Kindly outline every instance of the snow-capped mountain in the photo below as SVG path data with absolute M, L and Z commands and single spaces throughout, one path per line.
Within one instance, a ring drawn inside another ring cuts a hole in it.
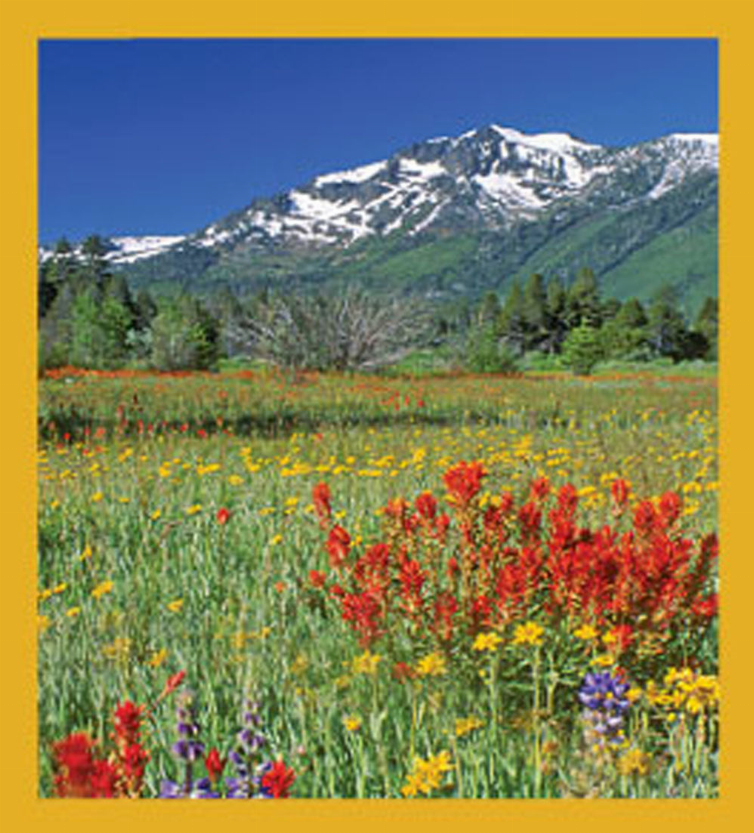
M 467 226 L 504 229 L 522 220 L 532 220 L 564 201 L 580 200 L 618 205 L 637 198 L 655 199 L 693 173 L 717 170 L 717 135 L 677 134 L 628 148 L 611 149 L 581 141 L 565 133 L 524 134 L 514 129 L 494 125 L 453 138 L 435 138 L 400 151 L 389 158 L 349 170 L 321 175 L 308 184 L 271 200 L 255 200 L 246 210 L 218 222 L 187 238 L 186 245 L 208 246 L 241 244 L 264 247 L 272 245 L 347 246 L 370 235 L 383 236 L 399 230 L 415 235 L 432 228 Z M 628 187 L 628 177 L 639 178 Z
M 185 235 L 153 236 L 135 236 L 113 237 L 107 240 L 108 250 L 105 256 L 112 264 L 127 264 L 159 254 L 176 245 L 185 239 Z M 53 250 L 48 247 L 40 247 L 39 254 L 41 259 L 45 260 L 53 255 Z M 80 245 L 73 248 L 74 253 L 81 254 L 81 249 Z
M 589 143 L 565 133 L 526 134 L 513 128 L 492 125 L 453 137 L 436 137 L 397 151 L 391 157 L 342 171 L 322 173 L 307 184 L 270 198 L 256 198 L 245 207 L 186 237 L 113 238 L 110 258 L 138 283 L 231 284 L 240 290 L 302 278 L 308 281 L 352 280 L 374 283 L 398 276 L 401 287 L 440 291 L 483 287 L 535 269 L 563 272 L 588 264 L 602 277 L 629 267 L 639 255 L 657 259 L 658 238 L 668 234 L 667 245 L 681 237 L 704 239 L 704 266 L 697 268 L 696 256 L 688 246 L 670 261 L 661 252 L 662 268 L 671 263 L 670 281 L 708 284 L 716 279 L 716 234 L 718 139 L 716 134 L 674 134 L 628 147 L 612 148 Z

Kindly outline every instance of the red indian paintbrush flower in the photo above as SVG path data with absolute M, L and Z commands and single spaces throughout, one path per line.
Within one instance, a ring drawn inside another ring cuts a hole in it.
M 117 771 L 109 762 L 97 760 L 93 756 L 94 742 L 86 733 L 74 733 L 53 745 L 53 751 L 57 773 L 54 780 L 56 794 L 61 797 L 91 798 L 96 797 L 113 797 L 116 793 L 118 781 Z
M 205 766 L 211 783 L 214 784 L 218 781 L 224 769 L 226 763 L 226 759 L 221 758 L 217 747 L 212 747 L 204 760 Z
M 321 588 L 325 585 L 326 579 L 326 573 L 314 570 L 310 570 L 309 575 L 309 581 L 311 586 L 315 588 Z
M 223 507 L 218 510 L 216 516 L 217 522 L 221 525 L 225 525 L 229 520 L 231 516 L 231 512 L 226 508 Z
M 186 670 L 182 670 L 168 677 L 168 679 L 158 699 L 161 700 L 173 693 L 181 684 L 186 676 Z
M 330 558 L 330 564 L 335 569 L 339 569 L 344 563 L 350 550 L 351 538 L 347 531 L 339 525 L 335 525 L 330 532 L 326 544 L 326 548 Z
M 277 761 L 272 764 L 270 768 L 263 776 L 261 782 L 262 790 L 267 794 L 273 798 L 288 798 L 292 787 L 296 777 L 295 772 L 292 768 L 287 767 L 283 761 Z
M 467 505 L 480 490 L 482 480 L 487 473 L 481 462 L 467 463 L 463 461 L 444 472 L 443 480 L 447 489 L 454 501 L 462 506 Z
M 139 742 L 141 724 L 144 707 L 135 705 L 129 700 L 117 706 L 113 719 L 115 730 L 116 739 L 121 746 L 128 746 Z
M 435 518 L 437 507 L 437 501 L 430 491 L 425 491 L 418 496 L 415 503 L 417 513 L 426 520 L 431 520 Z
M 314 486 L 312 492 L 312 498 L 315 511 L 322 525 L 324 525 L 331 517 L 332 512 L 331 505 L 331 493 L 327 483 L 321 482 Z
M 627 504 L 630 493 L 630 487 L 626 480 L 622 479 L 615 479 L 611 485 L 611 493 L 617 509 L 622 511 Z

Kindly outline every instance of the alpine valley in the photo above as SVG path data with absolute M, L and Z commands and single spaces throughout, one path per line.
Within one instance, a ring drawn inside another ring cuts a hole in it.
M 130 284 L 161 292 L 181 287 L 204 295 L 225 286 L 240 295 L 266 287 L 284 291 L 316 286 L 336 290 L 351 282 L 376 290 L 418 293 L 444 300 L 460 295 L 478 296 L 488 289 L 503 291 L 514 281 L 535 272 L 571 279 L 582 266 L 593 269 L 606 296 L 648 298 L 665 283 L 673 286 L 686 309 L 697 308 L 705 296 L 717 296 L 718 142 L 717 134 L 674 134 L 625 148 L 593 145 L 565 133 L 528 135 L 511 128 L 492 125 L 454 137 L 432 138 L 398 151 L 388 158 L 348 170 L 325 174 L 300 187 L 272 197 L 254 199 L 246 206 L 187 236 L 114 238 L 108 242 L 110 263 L 128 277 Z

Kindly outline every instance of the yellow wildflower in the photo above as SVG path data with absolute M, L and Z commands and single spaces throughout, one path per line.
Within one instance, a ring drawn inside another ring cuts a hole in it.
M 479 728 L 484 727 L 484 722 L 475 716 L 470 716 L 466 718 L 455 719 L 455 735 L 458 737 L 462 737 Z
M 343 724 L 347 731 L 351 732 L 355 732 L 359 730 L 362 725 L 362 721 L 358 716 L 354 715 L 350 715 L 343 718 Z
M 113 583 L 110 579 L 102 582 L 93 589 L 91 593 L 93 597 L 98 599 L 102 596 L 111 592 L 113 587 Z
M 70 618 L 74 618 L 79 615 L 81 611 L 81 607 L 74 607 L 66 610 L 66 616 Z
M 156 668 L 162 665 L 168 655 L 168 650 L 164 648 L 157 651 L 155 651 L 147 661 L 146 664 L 151 667 Z
M 373 654 L 367 649 L 363 654 L 353 659 L 351 665 L 351 670 L 353 674 L 360 674 L 372 675 L 376 674 L 378 664 L 382 658 L 380 655 Z
M 171 612 L 180 612 L 183 606 L 184 602 L 185 601 L 181 598 L 174 600 L 167 604 L 167 609 Z
M 194 504 L 186 509 L 186 514 L 190 516 L 196 514 L 201 511 L 202 507 L 201 504 Z
M 443 676 L 447 671 L 447 664 L 443 655 L 438 652 L 434 652 L 427 655 L 420 660 L 416 668 L 417 675 L 425 677 L 430 676 Z
M 480 633 L 476 638 L 472 646 L 475 651 L 487 651 L 494 652 L 497 648 L 499 644 L 503 642 L 502 638 L 495 632 L 491 632 L 487 633 Z
M 542 637 L 544 630 L 541 626 L 536 623 L 529 621 L 522 625 L 517 626 L 514 635 L 513 644 L 518 645 L 530 645 L 537 646 L 542 644 Z
M 611 654 L 602 654 L 593 658 L 590 662 L 590 664 L 600 667 L 608 667 L 614 665 L 616 661 L 615 657 Z
M 407 777 L 407 781 L 401 791 L 404 797 L 412 797 L 420 793 L 426 795 L 440 786 L 444 774 L 452 769 L 452 765 L 448 751 L 442 751 L 438 755 L 432 756 L 425 761 L 419 758 L 415 759 L 412 771 Z
M 595 628 L 588 624 L 584 624 L 574 632 L 574 636 L 579 639 L 586 641 L 590 641 L 596 639 L 598 636 L 598 632 Z

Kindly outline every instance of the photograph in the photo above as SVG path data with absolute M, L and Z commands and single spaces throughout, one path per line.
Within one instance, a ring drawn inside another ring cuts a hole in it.
M 36 43 L 36 522 L 36 784 L 37 798 L 259 799 L 718 799 L 721 793 L 718 568 L 718 191 L 719 163 L 718 38 L 712 37 L 39 37 Z

